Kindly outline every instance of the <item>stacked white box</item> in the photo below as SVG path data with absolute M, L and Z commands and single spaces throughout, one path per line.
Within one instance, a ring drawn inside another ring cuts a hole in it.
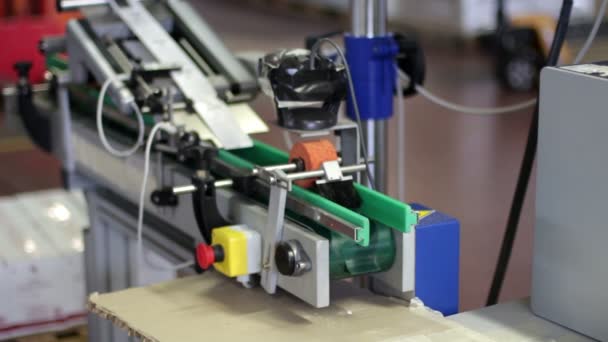
M 0 340 L 44 331 L 57 330 L 84 323 L 86 297 L 84 279 L 82 231 L 89 224 L 82 194 L 66 192 L 61 190 L 53 190 L 0 198 L 0 280 Z

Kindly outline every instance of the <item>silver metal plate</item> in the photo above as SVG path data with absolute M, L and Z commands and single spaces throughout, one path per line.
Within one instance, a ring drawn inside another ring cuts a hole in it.
M 287 225 L 283 233 L 283 240 L 297 240 L 301 245 L 312 264 L 312 269 L 308 272 L 296 277 L 290 277 L 279 274 L 278 282 L 278 286 L 291 293 L 310 304 L 318 308 L 327 307 L 330 303 L 329 254 L 329 241 L 313 233 L 300 228 L 298 229 L 287 229 Z
M 228 105 L 233 116 L 236 120 L 240 128 L 247 134 L 255 134 L 268 132 L 269 130 L 268 126 L 248 104 L 241 103 Z M 196 131 L 202 140 L 210 141 L 217 146 L 221 145 L 221 143 L 205 122 L 204 122 L 197 116 L 182 112 L 175 112 L 173 119 L 175 124 L 179 126 L 181 125 L 186 126 L 188 130 L 192 130 Z
M 283 231 L 283 240 L 295 240 L 299 241 L 312 264 L 311 270 L 298 277 L 289 277 L 278 274 L 278 286 L 313 306 L 320 308 L 329 306 L 330 300 L 329 255 L 329 241 L 324 238 L 305 229 L 291 221 L 285 220 Z M 220 212 L 234 222 L 243 222 L 250 228 L 260 231 L 266 226 L 267 222 L 268 211 L 260 205 L 250 201 L 232 191 L 222 189 L 217 191 L 217 201 Z

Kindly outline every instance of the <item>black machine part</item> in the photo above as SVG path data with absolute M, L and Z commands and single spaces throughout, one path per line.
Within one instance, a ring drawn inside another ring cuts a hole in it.
M 267 55 L 260 60 L 259 68 L 260 82 L 265 93 L 274 98 L 278 116 L 278 124 L 285 128 L 303 130 L 319 130 L 334 126 L 337 122 L 338 110 L 347 93 L 347 80 L 345 70 L 329 59 L 315 54 L 314 70 L 311 66 L 311 54 L 309 50 L 299 49 L 283 50 Z
M 231 223 L 222 216 L 217 206 L 216 197 L 216 189 L 214 185 L 215 179 L 206 172 L 204 171 L 198 171 L 192 178 L 192 184 L 196 187 L 196 191 L 192 193 L 193 208 L 196 221 L 201 234 L 207 243 L 211 243 L 211 233 L 213 229 L 224 226 L 231 225 Z
M 200 145 L 200 137 L 194 132 L 184 132 L 179 138 L 177 142 L 177 149 L 174 151 L 176 159 L 180 162 L 197 170 L 190 179 L 195 190 L 191 193 L 194 215 L 199 231 L 206 242 L 210 243 L 212 230 L 219 227 L 230 225 L 232 224 L 222 216 L 217 206 L 216 199 L 216 194 L 215 179 L 209 171 L 210 165 L 217 156 L 219 151 L 216 148 L 204 147 Z M 150 198 L 151 202 L 158 206 L 174 206 L 178 205 L 179 201 L 178 195 L 175 194 L 172 187 L 165 187 L 152 191 Z
M 32 87 L 29 78 L 29 73 L 33 64 L 28 61 L 20 61 L 14 64 L 14 68 L 18 74 L 17 95 L 17 111 L 29 136 L 36 145 L 46 152 L 51 152 L 52 146 L 50 123 L 50 119 L 42 115 L 34 104 L 33 99 Z
M 180 69 L 180 66 L 170 65 L 163 66 L 156 65 L 152 67 L 137 63 L 130 73 L 130 78 L 127 84 L 132 91 L 136 96 L 137 103 L 140 107 L 147 106 L 152 114 L 162 114 L 166 112 L 165 104 L 162 97 L 166 96 L 160 88 L 150 86 L 155 78 L 160 77 L 165 78 L 169 78 L 172 71 L 176 71 Z
M 529 91 L 537 87 L 539 78 L 539 72 L 546 61 L 541 52 L 541 47 L 535 30 L 531 28 L 523 28 L 509 27 L 502 30 L 497 33 L 495 71 L 499 80 L 507 88 L 519 91 Z
M 539 73 L 546 61 L 546 59 L 542 52 L 541 43 L 538 38 L 537 32 L 532 27 L 513 27 L 510 23 L 506 13 L 504 0 L 497 0 L 496 15 L 496 20 L 497 24 L 495 32 L 492 34 L 480 36 L 480 41 L 481 45 L 491 51 L 495 59 L 495 70 L 496 76 L 503 86 L 509 89 L 520 91 L 530 91 L 537 87 L 539 79 Z
M 173 193 L 173 187 L 166 187 L 160 189 L 154 190 L 151 195 L 151 202 L 158 206 L 169 206 L 174 207 L 179 204 L 178 196 Z
M 315 185 L 317 190 L 320 195 L 333 201 L 340 205 L 350 209 L 357 209 L 361 207 L 362 199 L 354 186 L 353 179 L 348 180 L 344 180 L 322 183 L 318 183 Z
M 399 51 L 396 59 L 397 67 L 410 77 L 410 84 L 406 87 L 403 88 L 402 96 L 409 96 L 417 94 L 415 87 L 417 85 L 423 85 L 425 80 L 426 72 L 426 65 L 424 52 L 418 40 L 414 36 L 398 33 L 394 33 L 394 38 L 399 48 Z

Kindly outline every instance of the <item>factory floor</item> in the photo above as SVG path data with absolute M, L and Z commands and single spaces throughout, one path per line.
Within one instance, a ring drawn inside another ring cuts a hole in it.
M 405 177 L 407 200 L 424 204 L 457 217 L 461 223 L 461 266 L 460 310 L 468 310 L 484 306 L 491 280 L 523 152 L 532 110 L 496 116 L 474 116 L 451 112 L 438 107 L 419 97 L 406 100 L 406 146 L 403 150 L 396 146 L 397 134 L 396 119 L 391 119 L 389 136 L 391 161 L 388 166 L 390 171 L 389 194 L 396 196 L 397 177 Z M 313 17 L 281 10 L 270 10 L 243 4 L 238 1 L 203 0 L 194 2 L 199 10 L 234 52 L 250 50 L 269 51 L 276 49 L 302 46 L 304 36 L 348 28 L 348 23 L 342 19 L 324 16 Z M 463 104 L 489 107 L 510 104 L 530 99 L 535 94 L 520 94 L 505 92 L 493 78 L 491 60 L 483 55 L 471 44 L 432 40 L 425 43 L 428 62 L 426 87 L 435 93 Z M 0 195 L 60 186 L 59 165 L 54 159 L 32 148 L 19 137 L 3 135 L 0 129 Z M 529 294 L 531 269 L 534 190 L 535 181 L 533 177 L 523 212 L 520 229 L 516 241 L 501 300 L 525 297 Z M 270 100 L 261 94 L 254 102 L 254 107 L 266 121 L 275 120 Z M 283 145 L 282 136 L 274 129 L 258 138 L 279 146 Z M 396 174 L 396 155 L 406 153 L 407 165 L 405 174 Z

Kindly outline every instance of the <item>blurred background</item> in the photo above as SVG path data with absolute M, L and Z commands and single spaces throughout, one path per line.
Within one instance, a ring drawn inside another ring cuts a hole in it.
M 399 153 L 407 155 L 406 174 L 390 173 L 389 187 L 391 195 L 397 196 L 397 178 L 405 177 L 407 201 L 430 205 L 459 219 L 461 223 L 461 261 L 460 311 L 468 310 L 484 306 L 491 281 L 523 153 L 532 110 L 492 116 L 476 116 L 452 112 L 437 106 L 420 97 L 406 98 L 406 150 L 390 150 L 389 170 L 396 170 L 393 161 Z M 454 102 L 474 106 L 492 107 L 516 103 L 536 97 L 534 80 L 510 83 L 499 73 L 491 37 L 497 26 L 496 0 L 391 0 L 389 4 L 391 30 L 415 34 L 421 40 L 427 59 L 426 88 Z M 240 53 L 251 51 L 268 52 L 282 48 L 304 47 L 305 37 L 349 29 L 348 0 L 193 0 L 192 2 L 233 52 Z M 12 66 L 17 60 L 34 59 L 33 81 L 43 81 L 44 73 L 36 45 L 42 35 L 62 32 L 68 17 L 54 13 L 54 1 L 0 0 L 0 86 L 10 86 L 17 78 Z M 13 118 L 6 117 L 0 108 L 0 196 L 9 196 L 21 193 L 61 187 L 60 165 L 54 158 L 33 146 Z M 529 296 L 533 233 L 534 179 L 526 200 L 520 227 L 502 293 L 501 301 Z M 577 0 L 567 43 L 570 54 L 576 54 L 591 26 L 599 1 Z M 507 17 L 522 18 L 532 15 L 555 17 L 561 4 L 560 0 L 506 0 Z M 268 123 L 275 120 L 274 107 L 269 98 L 259 95 L 252 106 Z M 601 29 L 597 40 L 585 60 L 603 60 L 608 51 L 605 30 Z M 282 136 L 272 130 L 260 138 L 280 147 L 284 144 Z M 391 141 L 397 141 L 396 117 L 389 133 Z M 536 42 L 527 53 L 542 53 L 542 42 Z M 0 217 L 0 227 L 6 217 Z

